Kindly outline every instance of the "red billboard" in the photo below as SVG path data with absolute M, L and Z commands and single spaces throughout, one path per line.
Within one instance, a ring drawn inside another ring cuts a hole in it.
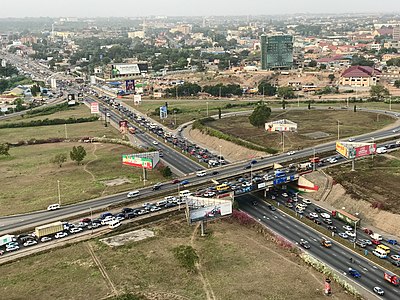
M 355 149 L 355 158 L 357 158 L 370 155 L 375 154 L 376 150 L 376 144 L 367 144 L 369 145 L 365 145 L 353 148 Z

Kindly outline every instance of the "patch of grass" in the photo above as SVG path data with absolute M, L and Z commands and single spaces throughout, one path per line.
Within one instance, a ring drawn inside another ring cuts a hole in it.
M 77 143 L 58 143 L 17 147 L 10 149 L 10 157 L 0 158 L 0 179 L 2 186 L 0 193 L 0 215 L 6 215 L 44 209 L 50 204 L 58 201 L 57 180 L 60 180 L 61 202 L 65 205 L 79 202 L 104 195 L 108 195 L 143 186 L 141 169 L 123 166 L 121 160 L 121 155 L 132 153 L 133 149 L 120 145 L 113 144 L 87 143 L 83 144 Z M 87 153 L 82 165 L 78 165 L 70 160 L 69 153 L 73 146 L 83 145 Z M 68 160 L 61 168 L 54 164 L 50 164 L 50 159 L 61 152 L 67 154 Z M 147 171 L 148 179 L 147 184 L 153 184 L 163 179 L 162 175 L 157 170 Z M 126 177 L 131 182 L 115 186 L 105 186 L 104 181 Z M 83 166 L 90 161 L 86 167 L 87 173 Z
M 195 266 L 199 259 L 198 255 L 196 253 L 195 249 L 191 246 L 180 245 L 180 246 L 174 248 L 173 250 L 175 258 L 179 261 L 180 265 L 187 269 L 187 270 L 191 272 L 195 272 L 196 268 Z

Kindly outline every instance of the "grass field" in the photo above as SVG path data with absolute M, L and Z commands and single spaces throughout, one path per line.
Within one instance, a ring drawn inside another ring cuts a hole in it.
M 386 155 L 375 156 L 372 160 L 372 157 L 357 161 L 355 169 L 357 171 L 352 172 L 349 164 L 334 167 L 326 169 L 327 173 L 334 178 L 334 180 L 344 186 L 347 192 L 355 199 L 364 199 L 375 205 L 382 205 L 380 207 L 397 214 L 400 209 L 400 203 L 398 195 L 400 195 L 400 151 L 398 150 Z
M 10 157 L 0 157 L 0 180 L 2 188 L 0 190 L 0 215 L 8 215 L 36 210 L 45 209 L 49 204 L 58 203 L 57 180 L 60 180 L 60 184 L 62 204 L 70 204 L 97 197 L 124 191 L 144 185 L 141 180 L 142 170 L 137 168 L 122 166 L 121 159 L 121 154 L 130 154 L 134 150 L 125 146 L 111 144 L 89 143 L 82 144 L 76 143 L 56 143 L 52 144 L 33 145 L 10 148 Z M 87 153 L 82 165 L 78 166 L 69 159 L 69 154 L 73 146 L 83 145 Z M 69 160 L 60 168 L 54 164 L 50 163 L 50 159 L 59 153 L 66 153 Z M 148 171 L 148 185 L 163 180 L 158 170 Z M 127 178 L 132 182 L 116 186 L 107 186 L 102 182 L 119 178 Z
M 143 294 L 146 299 L 157 299 L 161 300 L 178 299 L 200 300 L 207 299 L 206 292 L 215 295 L 214 299 L 225 300 L 237 299 L 246 300 L 277 299 L 323 299 L 323 285 L 325 277 L 307 266 L 294 254 L 270 241 L 270 236 L 265 236 L 250 228 L 241 226 L 235 222 L 221 221 L 207 224 L 209 236 L 201 238 L 198 231 L 194 234 L 194 226 L 188 226 L 183 220 L 171 219 L 163 223 L 151 226 L 156 233 L 156 237 L 139 242 L 132 242 L 112 249 L 99 242 L 89 241 L 96 256 L 101 263 L 111 282 L 119 293 L 129 292 Z M 80 243 L 69 247 L 26 258 L 7 265 L 0 266 L 2 277 L 0 288 L 3 300 L 14 299 L 102 299 L 112 291 L 106 287 L 109 283 L 104 280 L 90 254 L 86 243 Z M 178 245 L 192 245 L 199 257 L 199 271 L 193 273 L 180 266 L 172 251 Z M 333 282 L 333 299 L 353 299 Z M 151 298 L 145 296 L 151 294 Z
M 285 133 L 285 151 L 308 147 L 337 139 L 337 121 L 340 120 L 340 138 L 344 139 L 349 137 L 358 135 L 379 129 L 395 121 L 394 119 L 382 114 L 379 115 L 371 113 L 347 111 L 325 111 L 307 110 L 303 111 L 290 110 L 277 113 L 273 111 L 270 120 L 288 119 L 298 124 L 298 133 Z M 227 118 L 218 120 L 208 123 L 208 125 L 223 132 L 266 147 L 282 150 L 281 137 L 280 133 L 267 133 L 264 128 L 256 128 L 251 125 L 247 116 L 239 116 L 237 117 Z M 319 131 L 329 134 L 328 137 L 320 139 L 313 139 L 304 135 Z

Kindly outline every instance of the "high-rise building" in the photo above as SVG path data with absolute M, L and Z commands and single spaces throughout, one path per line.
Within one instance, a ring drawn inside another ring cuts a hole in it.
M 287 69 L 293 67 L 293 37 L 290 35 L 277 35 L 271 36 L 261 35 L 261 68 L 264 70 L 270 69 L 283 68 Z
M 395 28 L 394 26 L 393 33 L 393 40 L 396 41 L 400 41 L 400 26 L 396 26 Z

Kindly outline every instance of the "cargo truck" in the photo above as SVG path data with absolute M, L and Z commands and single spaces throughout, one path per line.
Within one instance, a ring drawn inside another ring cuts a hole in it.
M 4 235 L 0 237 L 0 246 L 2 246 L 7 244 L 13 241 L 13 240 L 15 236 L 13 235 Z
M 35 234 L 37 238 L 41 238 L 41 237 L 57 233 L 58 232 L 60 232 L 64 230 L 64 227 L 62 222 L 54 222 L 56 223 L 52 223 L 36 227 L 35 230 Z
M 396 286 L 398 286 L 400 283 L 400 278 L 397 276 L 391 273 L 387 272 L 385 272 L 384 275 L 384 279 L 389 282 Z

